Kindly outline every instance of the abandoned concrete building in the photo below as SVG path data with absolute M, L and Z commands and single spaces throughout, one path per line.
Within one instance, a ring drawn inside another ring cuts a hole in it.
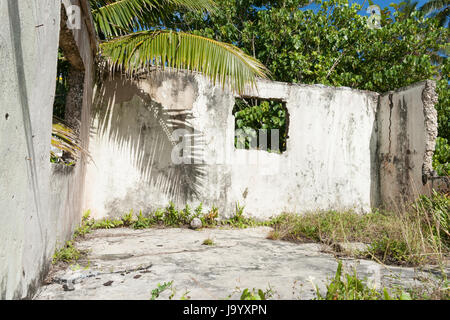
M 288 115 L 285 152 L 277 153 L 254 149 L 238 149 L 234 146 L 235 128 L 233 110 L 236 94 L 215 86 L 200 74 L 155 70 L 132 80 L 118 76 L 105 78 L 101 85 L 94 85 L 95 59 L 98 43 L 87 0 L 65 0 L 63 6 L 77 5 L 81 10 L 80 28 L 68 28 L 66 15 L 58 0 L 4 1 L 0 3 L 0 52 L 0 65 L 3 71 L 0 81 L 0 209 L 2 220 L 0 227 L 0 299 L 31 297 L 47 272 L 54 249 L 70 238 L 84 211 L 90 209 L 94 218 L 120 215 L 131 210 L 146 212 L 165 206 L 171 200 L 178 206 L 202 204 L 207 207 L 216 206 L 224 217 L 232 213 L 236 203 L 244 204 L 248 214 L 262 220 L 283 212 L 300 212 L 331 209 L 352 209 L 362 213 L 381 206 L 393 208 L 422 194 L 429 194 L 434 182 L 432 160 L 437 132 L 437 124 L 435 82 L 428 80 L 391 92 L 379 93 L 318 85 L 290 84 L 263 80 L 240 97 L 281 101 Z M 84 155 L 71 167 L 49 162 L 53 106 L 58 49 L 63 50 L 70 64 L 69 75 L 70 87 L 65 111 L 90 157 Z M 191 153 L 180 163 L 173 163 L 171 157 L 174 149 L 183 138 L 191 147 Z

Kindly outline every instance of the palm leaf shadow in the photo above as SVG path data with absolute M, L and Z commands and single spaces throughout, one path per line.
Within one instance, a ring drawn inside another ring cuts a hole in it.
M 129 150 L 133 166 L 139 169 L 141 181 L 155 189 L 154 193 L 161 193 L 178 205 L 183 205 L 187 202 L 200 198 L 205 185 L 206 170 L 203 163 L 204 145 L 203 134 L 192 126 L 193 115 L 191 110 L 181 108 L 168 110 L 151 98 L 150 94 L 141 90 L 136 81 L 121 77 L 97 85 L 98 86 L 93 105 L 91 129 L 91 137 L 96 135 L 106 140 L 113 146 L 113 150 Z M 172 147 L 179 142 L 172 140 L 171 133 L 178 128 L 186 130 L 185 138 L 190 138 L 192 142 L 192 151 L 188 156 L 190 163 L 174 164 L 171 160 Z M 114 159 L 114 153 L 110 157 Z M 153 203 L 147 206 L 152 207 Z M 152 77 L 150 72 L 148 77 Z

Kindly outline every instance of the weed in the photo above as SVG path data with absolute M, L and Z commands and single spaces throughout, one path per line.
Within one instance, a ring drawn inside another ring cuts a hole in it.
M 247 288 L 245 288 L 242 292 L 240 299 L 241 300 L 267 300 L 271 298 L 273 294 L 272 289 L 270 289 L 270 288 L 265 291 L 264 292 L 261 288 L 257 290 L 253 288 L 251 291 Z
M 254 219 L 250 218 L 246 218 L 244 215 L 244 206 L 240 206 L 238 202 L 236 202 L 235 209 L 235 215 L 229 219 L 220 221 L 220 224 L 225 225 L 227 225 L 238 228 L 247 228 L 247 227 L 260 225 L 262 225 L 254 220 Z
M 194 210 L 195 214 L 194 217 L 199 217 L 203 215 L 203 206 L 202 201 Z
M 334 211 L 310 212 L 302 215 L 292 214 L 283 214 L 273 219 L 269 223 L 273 228 L 267 239 L 279 239 L 297 242 L 319 242 L 339 248 L 339 243 L 346 242 L 360 242 L 368 244 L 368 250 L 361 254 L 353 253 L 360 257 L 370 258 L 382 263 L 415 266 L 427 263 L 440 263 L 450 252 L 448 240 L 449 232 L 449 208 L 450 201 L 448 195 L 441 195 L 434 192 L 431 197 L 421 196 L 408 211 L 396 212 L 384 212 L 376 210 L 367 214 L 359 214 L 351 211 L 339 212 Z
M 153 214 L 153 219 L 155 222 L 156 223 L 163 223 L 164 219 L 164 211 L 160 209 L 157 209 Z
M 412 263 L 417 265 L 421 263 L 421 256 L 409 256 L 408 251 L 408 247 L 406 243 L 402 241 L 394 239 L 389 239 L 386 235 L 383 238 L 375 240 L 371 243 L 366 253 L 362 253 L 367 257 L 375 257 L 384 262 L 390 264 L 406 264 L 407 262 Z
M 326 285 L 327 291 L 325 295 L 326 296 L 322 296 L 318 288 L 316 287 L 317 300 L 378 300 L 380 297 L 380 293 L 375 290 L 370 288 L 361 280 L 357 278 L 356 271 L 353 275 L 345 274 L 344 276 L 344 280 L 342 280 L 342 261 L 339 261 L 336 273 L 334 279 L 330 283 Z
M 140 229 L 149 228 L 151 225 L 151 219 L 147 217 L 145 217 L 142 213 L 142 211 L 140 211 L 136 221 L 135 221 L 130 225 L 135 229 Z
M 163 283 L 163 284 L 158 283 L 156 288 L 151 291 L 151 300 L 156 300 L 160 295 L 160 294 L 168 289 L 172 289 L 173 281 L 172 279 L 172 281 Z M 173 291 L 172 293 L 172 298 L 173 296 Z
M 386 287 L 379 291 L 374 288 L 370 288 L 366 283 L 366 279 L 359 279 L 355 270 L 353 274 L 343 274 L 342 267 L 342 261 L 338 261 L 338 265 L 335 276 L 330 283 L 326 285 L 327 291 L 324 297 L 316 286 L 316 292 L 317 300 L 393 300 L 411 300 L 412 298 L 408 292 L 401 288 L 395 288 L 395 290 L 388 290 Z M 393 291 L 390 294 L 389 291 Z
M 446 273 L 442 273 L 441 276 L 433 279 L 429 278 L 425 278 L 425 284 L 417 285 L 407 289 L 407 291 L 413 300 L 450 300 L 450 282 L 447 277 Z
M 124 226 L 129 227 L 127 226 L 132 226 L 134 222 L 133 217 L 133 211 L 132 208 L 129 212 L 129 213 L 123 215 L 121 219 L 123 223 Z
M 190 300 L 191 297 L 187 295 L 191 292 L 187 290 L 186 290 L 180 298 L 180 300 Z
M 70 262 L 77 261 L 81 256 L 82 252 L 76 248 L 73 244 L 73 241 L 67 241 L 64 246 L 60 249 L 55 250 L 52 261 L 52 264 L 55 264 L 59 262 Z
M 169 202 L 169 204 L 166 208 L 165 213 L 163 220 L 164 224 L 168 226 L 179 226 L 181 222 L 179 219 L 180 217 L 179 212 L 177 211 L 173 202 Z
M 95 223 L 92 225 L 92 229 L 109 229 L 114 228 L 121 227 L 125 224 L 124 223 L 121 219 L 116 219 L 104 218 L 104 219 L 93 222 Z
M 184 209 L 180 211 L 179 216 L 179 223 L 183 225 L 186 225 L 190 223 L 192 218 L 192 214 L 190 206 L 187 203 Z
M 202 245 L 206 245 L 210 246 L 215 244 L 213 240 L 209 238 L 207 239 L 206 239 L 203 241 Z
M 201 216 L 202 224 L 204 226 L 213 226 L 217 225 L 218 212 L 218 208 L 213 205 L 210 211 L 207 213 Z

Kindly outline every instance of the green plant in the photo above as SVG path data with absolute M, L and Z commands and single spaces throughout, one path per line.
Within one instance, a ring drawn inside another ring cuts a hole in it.
M 180 219 L 179 221 L 180 216 L 178 211 L 175 207 L 174 203 L 173 202 L 169 202 L 169 204 L 166 208 L 164 218 L 164 224 L 168 226 L 178 226 L 180 223 Z
M 208 213 L 203 214 L 200 218 L 203 226 L 215 226 L 217 223 L 217 219 L 219 214 L 218 209 L 218 208 L 213 205 Z
M 213 240 L 209 238 L 207 239 L 206 239 L 203 241 L 202 245 L 206 245 L 210 246 L 215 244 Z
M 129 227 L 127 226 L 132 226 L 134 222 L 133 215 L 133 210 L 131 209 L 128 213 L 123 215 L 121 219 L 123 223 L 123 225 Z
M 210 0 L 169 0 L 162 2 L 150 0 L 120 0 L 102 1 L 90 0 L 95 27 L 102 41 L 100 45 L 101 54 L 111 69 L 120 69 L 132 74 L 143 68 L 147 68 L 152 65 L 202 72 L 214 82 L 224 86 L 228 83 L 234 91 L 242 92 L 246 83 L 254 84 L 256 77 L 266 77 L 266 70 L 262 64 L 233 45 L 223 43 L 194 34 L 183 32 L 177 27 L 172 28 L 165 23 L 170 15 L 175 14 L 181 10 L 195 11 L 203 14 L 205 10 L 212 10 L 216 8 L 215 3 Z
M 199 217 L 203 215 L 203 205 L 201 201 L 200 204 L 194 209 L 195 215 L 194 213 L 194 217 Z
M 286 128 L 287 124 L 286 117 L 287 114 L 282 102 L 278 101 L 272 101 L 256 99 L 240 99 L 236 98 L 233 113 L 235 117 L 235 127 L 242 130 L 244 135 L 235 136 L 235 148 L 249 149 L 252 145 L 247 136 L 255 142 L 255 146 L 262 147 L 267 147 L 267 151 L 272 152 L 281 152 L 286 150 L 286 141 L 287 135 Z M 274 129 L 279 130 L 279 137 L 278 146 L 272 146 L 271 131 Z M 265 130 L 267 134 L 267 138 L 265 142 L 267 145 L 263 146 L 260 139 L 259 130 Z
M 389 7 L 381 8 L 382 29 L 372 29 L 368 27 L 367 17 L 361 14 L 361 3 L 351 2 L 346 0 L 316 1 L 315 7 L 300 11 L 299 8 L 310 3 L 306 0 L 293 0 L 280 2 L 253 0 L 216 0 L 222 10 L 217 10 L 207 15 L 197 12 L 182 10 L 165 23 L 171 27 L 175 27 L 220 41 L 232 43 L 263 62 L 271 72 L 273 80 L 293 83 L 312 84 L 321 84 L 339 87 L 343 86 L 379 92 L 384 92 L 406 86 L 425 79 L 437 79 L 438 104 L 434 107 L 438 110 L 439 136 L 450 141 L 449 80 L 448 45 L 449 29 L 442 26 L 442 16 L 448 20 L 448 6 L 442 7 L 437 16 L 426 15 L 430 7 L 425 6 L 419 11 L 412 6 L 404 3 L 391 3 Z M 448 158 L 434 162 L 444 165 L 448 168 Z
M 180 224 L 184 225 L 189 224 L 192 218 L 192 214 L 190 206 L 187 203 L 184 209 L 180 211 L 179 216 Z
M 441 243 L 448 248 L 450 248 L 450 197 L 447 195 L 433 190 L 430 197 L 423 195 L 419 197 L 415 204 L 415 209 L 423 215 L 430 227 L 432 235 L 438 238 Z
M 142 213 L 142 211 L 141 210 L 137 216 L 137 220 L 132 223 L 132 227 L 135 229 L 140 229 L 149 228 L 151 225 L 151 219 L 147 217 L 145 217 Z
M 355 270 L 354 275 L 346 274 L 344 275 L 344 279 L 342 279 L 342 261 L 339 261 L 335 276 L 333 280 L 328 284 L 326 285 L 327 293 L 323 296 L 320 292 L 317 286 L 316 289 L 317 300 L 378 300 L 380 297 L 380 293 L 375 290 L 368 287 L 362 280 L 358 279 L 357 275 Z
M 256 290 L 257 289 L 252 289 L 251 291 L 247 288 L 245 288 L 242 292 L 240 299 L 241 300 L 267 300 L 271 295 L 271 291 L 267 290 L 269 291 L 264 292 L 264 291 L 260 289 Z
M 50 161 L 53 163 L 61 163 L 66 165 L 71 166 L 75 164 L 75 160 L 79 158 L 81 153 L 82 154 L 90 158 L 89 152 L 82 147 L 78 135 L 66 124 L 60 118 L 53 117 L 51 146 L 60 151 L 62 155 L 59 155 L 52 151 L 50 151 Z M 71 159 L 67 159 L 64 157 L 64 153 L 69 155 Z
M 160 294 L 168 289 L 172 289 L 173 281 L 172 279 L 172 281 L 163 283 L 163 284 L 158 283 L 156 288 L 151 291 L 151 300 L 156 300 L 160 295 Z
M 187 290 L 186 290 L 180 298 L 180 300 L 190 300 L 191 297 L 187 295 L 191 292 Z
M 123 222 L 121 219 L 116 219 L 104 218 L 104 219 L 96 221 L 92 224 L 92 229 L 109 229 L 113 228 L 122 227 L 124 223 Z
M 404 241 L 400 241 L 395 239 L 390 239 L 386 236 L 382 237 L 384 238 L 374 240 L 370 245 L 367 251 L 367 255 L 370 257 L 376 257 L 381 261 L 385 263 L 392 264 L 403 264 L 407 262 L 415 264 L 421 264 L 420 256 L 412 257 L 407 245 Z
M 439 176 L 450 176 L 450 145 L 447 139 L 440 137 L 436 138 L 436 143 L 435 152 L 433 158 L 433 166 Z M 450 114 L 450 106 L 448 111 Z
M 448 229 L 449 199 L 447 195 L 435 193 L 432 197 L 421 197 L 413 206 L 405 208 L 403 212 L 386 212 L 377 210 L 367 214 L 359 214 L 351 211 L 339 212 L 334 211 L 312 212 L 301 214 L 283 214 L 271 220 L 269 224 L 274 230 L 268 235 L 268 239 L 279 239 L 298 242 L 319 242 L 329 245 L 331 249 L 340 254 L 344 253 L 376 260 L 388 264 L 419 265 L 427 263 L 440 263 L 446 255 L 450 254 Z M 369 245 L 365 252 L 342 252 L 341 242 L 361 242 Z
M 81 256 L 82 252 L 74 246 L 73 241 L 67 241 L 63 247 L 59 249 L 56 249 L 54 255 L 53 254 L 52 264 L 55 264 L 59 262 L 70 262 L 77 261 Z

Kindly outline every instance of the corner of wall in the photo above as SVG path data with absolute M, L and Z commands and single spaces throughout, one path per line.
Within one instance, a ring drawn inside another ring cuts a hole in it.
M 437 133 L 437 112 L 434 106 L 437 102 L 436 85 L 434 81 L 427 80 L 380 95 L 377 119 L 378 133 L 378 146 L 377 155 L 379 162 L 379 183 L 380 205 L 389 210 L 402 210 L 409 203 L 417 198 L 421 194 L 429 194 L 431 188 L 429 178 L 433 176 L 432 161 Z

